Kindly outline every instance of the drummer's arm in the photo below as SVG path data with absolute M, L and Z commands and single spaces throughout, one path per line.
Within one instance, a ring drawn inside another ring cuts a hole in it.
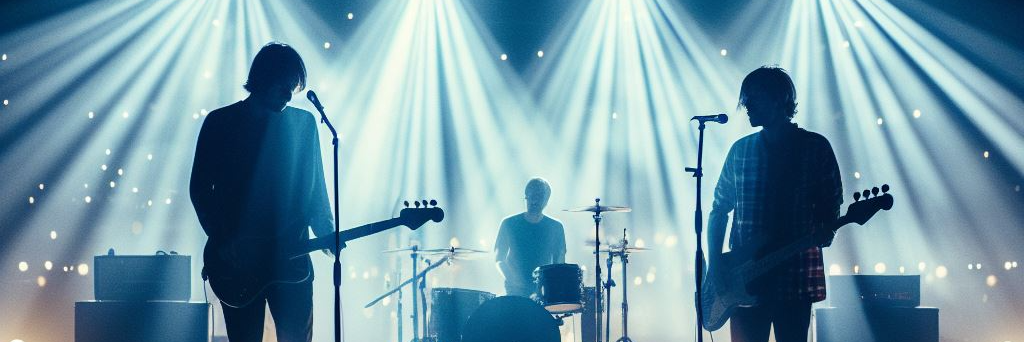
M 560 223 L 558 227 L 559 234 L 556 235 L 558 240 L 556 244 L 557 249 L 552 256 L 552 264 L 560 264 L 565 263 L 566 245 L 565 239 L 564 228 Z
M 500 261 L 495 262 L 499 272 L 503 277 L 503 278 L 508 279 L 509 275 L 513 274 L 509 269 L 509 268 L 506 262 L 498 260 Z
M 503 278 L 508 279 L 509 275 L 512 274 L 507 263 L 507 257 L 509 252 L 509 248 L 507 240 L 504 220 L 499 228 L 499 232 L 495 243 L 496 267 Z

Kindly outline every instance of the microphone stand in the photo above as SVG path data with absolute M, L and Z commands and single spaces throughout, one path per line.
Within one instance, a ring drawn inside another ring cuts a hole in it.
M 332 135 L 333 154 L 334 206 L 335 244 L 333 270 L 334 298 L 334 337 L 335 342 L 339 342 L 343 341 L 342 330 L 343 321 L 341 303 L 341 295 L 340 291 L 341 281 L 341 274 L 340 251 L 345 247 L 340 238 L 339 197 L 339 180 L 338 135 L 335 129 L 328 119 L 320 103 L 313 92 L 309 91 L 307 96 L 317 110 L 321 115 L 321 122 L 325 124 L 329 129 Z
M 702 161 L 702 154 L 704 137 L 705 121 L 698 119 L 699 140 L 698 144 L 697 163 L 696 168 L 686 167 L 684 171 L 692 173 L 696 180 L 696 200 L 695 221 L 696 243 L 695 268 L 695 304 L 697 323 L 697 342 L 703 342 L 703 340 L 702 293 L 701 289 L 703 278 L 704 252 L 702 248 L 702 233 L 703 221 L 702 214 L 701 193 L 702 189 L 701 182 L 703 176 Z

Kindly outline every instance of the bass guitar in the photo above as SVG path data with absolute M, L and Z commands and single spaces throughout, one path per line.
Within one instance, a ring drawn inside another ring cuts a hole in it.
M 332 250 L 335 254 L 335 236 L 339 237 L 343 249 L 346 242 L 403 225 L 414 231 L 429 221 L 440 222 L 444 217 L 444 211 L 432 200 L 429 207 L 425 200 L 422 208 L 418 201 L 415 208 L 405 208 L 401 210 L 399 217 L 368 224 L 319 237 L 297 244 L 282 244 L 279 239 L 243 237 L 226 241 L 208 241 L 204 249 L 204 264 L 203 275 L 220 301 L 229 306 L 237 308 L 246 306 L 258 298 L 268 286 L 278 283 L 298 283 L 308 280 L 312 275 L 312 269 L 308 263 L 302 267 L 295 267 L 293 259 L 318 250 Z
M 702 285 L 702 298 L 701 309 L 704 327 L 711 332 L 722 327 L 738 306 L 752 306 L 757 304 L 757 298 L 748 293 L 747 286 L 750 282 L 774 268 L 798 253 L 822 244 L 827 237 L 817 234 L 812 234 L 799 239 L 759 258 L 750 249 L 733 251 L 723 253 L 709 271 Z M 881 196 L 877 187 L 854 195 L 855 202 L 849 205 L 846 214 L 833 222 L 829 228 L 834 231 L 850 223 L 864 224 L 874 216 L 879 210 L 890 210 L 894 202 L 892 195 L 888 194 L 889 186 L 883 184 Z

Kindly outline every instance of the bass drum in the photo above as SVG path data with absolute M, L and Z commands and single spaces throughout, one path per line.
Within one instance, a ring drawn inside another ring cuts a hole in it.
M 560 337 L 557 322 L 546 309 L 533 301 L 524 297 L 512 296 L 503 296 L 489 300 L 479 307 L 470 317 L 463 331 L 462 342 L 560 342 Z
M 458 288 L 434 288 L 431 292 L 431 311 L 428 326 L 428 336 L 439 342 L 460 342 L 460 332 L 472 313 L 483 303 L 495 297 L 492 293 L 481 291 Z

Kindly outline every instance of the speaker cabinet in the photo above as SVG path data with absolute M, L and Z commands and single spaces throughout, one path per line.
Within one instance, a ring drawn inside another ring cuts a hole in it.
M 206 303 L 163 301 L 83 301 L 75 303 L 75 342 L 135 342 L 139 341 L 156 342 L 209 342 L 210 331 L 211 305 Z
M 102 300 L 163 301 L 186 301 L 190 300 L 191 268 L 191 256 L 185 255 L 103 255 L 94 257 L 94 283 L 95 299 Z
M 871 306 L 861 307 L 829 308 L 820 308 L 815 310 L 817 342 L 847 342 L 851 341 L 868 342 L 939 342 L 939 308 L 921 307 L 914 308 Z

